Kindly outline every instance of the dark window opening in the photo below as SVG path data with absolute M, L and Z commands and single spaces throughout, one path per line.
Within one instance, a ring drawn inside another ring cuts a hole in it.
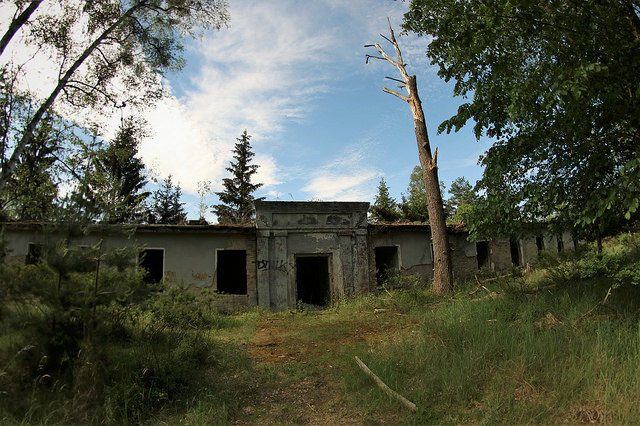
M 489 243 L 486 241 L 481 241 L 476 243 L 477 260 L 479 269 L 489 265 Z
M 329 304 L 330 300 L 329 256 L 302 256 L 296 258 L 296 276 L 297 300 L 307 304 L 323 306 Z
M 520 249 L 518 241 L 514 240 L 510 240 L 510 245 L 511 259 L 513 266 L 520 266 L 521 262 L 520 261 Z
M 399 265 L 398 256 L 398 247 L 395 246 L 374 247 L 376 272 L 376 279 L 378 286 L 382 286 L 390 274 L 397 270 Z
M 25 260 L 25 264 L 36 264 L 40 262 L 42 258 L 43 254 L 43 244 L 37 243 L 28 243 L 28 247 L 27 254 Z
M 544 237 L 542 236 L 536 236 L 536 241 L 537 251 L 539 255 L 544 249 Z
M 217 289 L 219 293 L 234 294 L 247 294 L 247 279 L 246 250 L 219 250 L 217 253 Z
M 162 282 L 164 270 L 164 249 L 145 249 L 140 252 L 138 265 L 144 270 L 143 282 L 150 284 L 157 284 Z
M 558 236 L 557 239 L 557 249 L 558 253 L 562 252 L 564 249 L 564 243 L 562 237 L 563 236 Z

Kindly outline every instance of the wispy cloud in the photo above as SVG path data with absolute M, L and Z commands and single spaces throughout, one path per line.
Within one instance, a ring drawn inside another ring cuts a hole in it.
M 364 143 L 348 147 L 331 160 L 318 169 L 301 191 L 308 193 L 311 199 L 346 201 L 364 200 L 371 199 L 375 189 L 376 178 L 380 176 L 381 172 L 368 164 L 367 160 L 369 144 Z

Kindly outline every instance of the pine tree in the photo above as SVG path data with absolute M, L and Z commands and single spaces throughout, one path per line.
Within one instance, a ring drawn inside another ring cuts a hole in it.
M 373 205 L 370 207 L 371 219 L 375 222 L 395 222 L 401 218 L 401 213 L 395 200 L 390 196 L 388 187 L 383 177 L 381 178 L 378 187 L 378 194 Z
M 254 155 L 251 149 L 250 140 L 251 136 L 245 130 L 242 135 L 238 138 L 234 150 L 234 159 L 226 169 L 233 177 L 223 179 L 223 183 L 224 191 L 216 193 L 220 200 L 221 204 L 212 206 L 212 212 L 217 215 L 219 223 L 243 223 L 252 220 L 254 216 L 254 201 L 265 199 L 263 198 L 254 199 L 253 192 L 262 186 L 261 182 L 256 184 L 251 183 L 251 177 L 256 173 L 259 166 L 250 164 L 251 159 Z
M 144 213 L 144 202 L 151 193 L 143 190 L 147 183 L 144 173 L 145 168 L 141 159 L 137 157 L 139 142 L 145 135 L 142 123 L 138 122 L 131 117 L 122 122 L 117 134 L 111 143 L 98 157 L 99 166 L 106 175 L 106 181 L 115 186 L 114 190 L 117 202 L 113 209 L 105 216 L 105 221 L 112 223 L 129 223 L 141 221 Z
M 56 146 L 59 142 L 54 125 L 54 119 L 48 115 L 41 123 L 34 137 L 20 154 L 15 173 L 11 177 L 6 188 L 5 205 L 6 212 L 11 218 L 21 220 L 49 220 L 54 213 L 55 205 L 54 201 L 57 196 L 57 186 L 54 180 L 54 172 L 53 167 L 56 160 L 55 152 L 60 149 Z
M 151 208 L 151 215 L 150 222 L 165 224 L 178 224 L 186 220 L 186 213 L 184 209 L 184 204 L 180 200 L 182 193 L 179 185 L 174 185 L 170 174 L 163 182 L 159 188 L 153 193 L 153 204 Z

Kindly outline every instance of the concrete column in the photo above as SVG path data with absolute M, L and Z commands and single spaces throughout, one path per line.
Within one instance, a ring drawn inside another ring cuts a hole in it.
M 257 240 L 256 269 L 257 290 L 258 305 L 268 309 L 271 307 L 270 299 L 269 280 L 269 231 L 258 231 Z
M 355 275 L 354 279 L 355 283 L 354 287 L 356 292 L 368 293 L 370 285 L 369 272 L 369 257 L 367 239 L 367 229 L 362 230 L 357 230 L 355 237 L 355 254 L 354 258 L 355 270 Z
M 270 295 L 271 307 L 275 309 L 285 309 L 289 307 L 288 295 L 289 293 L 288 282 L 290 266 L 288 262 L 287 253 L 287 235 L 286 231 L 275 231 L 273 239 L 273 248 L 270 259 Z

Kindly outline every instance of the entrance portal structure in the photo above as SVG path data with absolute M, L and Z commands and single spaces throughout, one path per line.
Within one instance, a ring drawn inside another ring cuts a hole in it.
M 367 246 L 367 213 L 370 203 L 362 202 L 299 202 L 257 201 L 256 206 L 257 255 L 257 281 L 258 305 L 273 309 L 294 308 L 298 300 L 308 303 L 321 305 L 342 297 L 367 292 L 369 288 L 369 270 Z

